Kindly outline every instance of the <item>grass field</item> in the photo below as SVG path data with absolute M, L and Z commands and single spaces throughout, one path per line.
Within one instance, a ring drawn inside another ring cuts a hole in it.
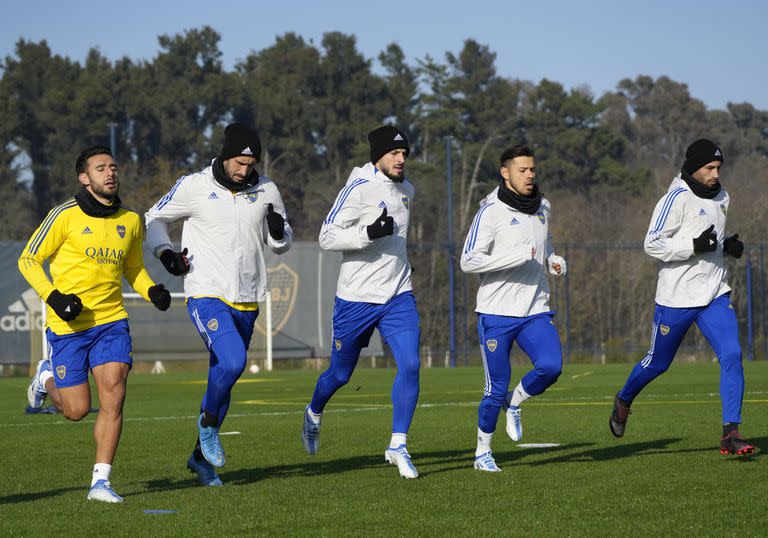
M 126 498 L 122 505 L 105 505 L 84 500 L 92 466 L 92 417 L 70 424 L 57 415 L 24 416 L 26 379 L 0 378 L 0 450 L 2 466 L 0 485 L 0 536 L 63 535 L 153 536 L 158 535 L 402 536 L 513 535 L 668 536 L 758 536 L 768 534 L 768 461 L 762 452 L 746 458 L 724 457 L 717 452 L 720 422 L 717 364 L 676 364 L 637 400 L 624 439 L 614 440 L 606 426 L 614 394 L 630 370 L 630 365 L 569 365 L 549 392 L 526 403 L 523 409 L 524 443 L 558 443 L 552 448 L 520 448 L 505 436 L 502 414 L 493 449 L 502 474 L 481 473 L 472 469 L 476 427 L 476 408 L 484 381 L 480 368 L 422 370 L 421 397 L 409 437 L 409 448 L 421 476 L 418 480 L 399 479 L 396 468 L 384 463 L 383 452 L 389 439 L 391 370 L 361 368 L 331 402 L 324 417 L 320 454 L 311 458 L 304 453 L 299 436 L 303 410 L 319 372 L 283 371 L 244 377 L 235 389 L 232 408 L 222 430 L 241 433 L 222 437 L 228 461 L 221 474 L 224 488 L 202 488 L 184 466 L 196 436 L 194 417 L 203 386 L 201 374 L 131 375 L 129 382 L 125 427 L 112 478 L 115 489 Z M 741 433 L 764 448 L 768 447 L 768 363 L 745 363 L 747 383 Z M 144 510 L 176 510 L 175 514 L 147 515 Z M 516 381 L 524 369 L 515 367 Z

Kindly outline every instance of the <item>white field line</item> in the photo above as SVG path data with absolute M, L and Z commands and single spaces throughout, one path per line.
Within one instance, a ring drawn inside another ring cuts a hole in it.
M 528 402 L 525 406 L 556 406 L 563 407 L 604 406 L 614 398 L 606 396 L 600 401 L 580 399 L 540 402 Z M 304 414 L 303 409 L 288 411 L 262 412 L 248 413 L 227 413 L 227 419 L 237 418 L 283 416 L 295 416 Z M 719 399 L 703 400 L 654 400 L 650 398 L 644 398 L 641 405 L 687 405 L 719 403 Z M 187 415 L 183 416 L 126 417 L 123 422 L 151 422 L 196 420 L 199 415 Z M 370 406 L 334 409 L 325 411 L 325 413 L 354 413 L 387 410 L 391 409 L 391 405 L 371 404 Z M 38 426 L 45 427 L 53 425 L 59 425 L 74 424 L 70 420 L 57 420 L 50 422 L 32 422 L 4 424 L 0 423 L 0 429 L 31 426 Z M 464 402 L 452 402 L 420 404 L 416 407 L 422 409 L 452 407 L 472 407 L 478 405 L 479 400 Z M 742 403 L 761 404 L 768 403 L 768 399 L 744 399 Z M 77 424 L 90 424 L 95 423 L 95 419 L 81 420 Z M 768 393 L 762 391 L 749 393 L 753 395 Z M 263 405 L 268 405 L 272 402 L 264 401 Z M 719 396 L 716 394 L 708 394 L 708 396 Z M 296 403 L 297 407 L 305 405 Z

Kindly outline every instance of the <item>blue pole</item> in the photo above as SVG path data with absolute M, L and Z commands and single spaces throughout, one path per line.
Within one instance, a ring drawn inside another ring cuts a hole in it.
M 570 364 L 571 354 L 571 341 L 570 318 L 570 308 L 569 285 L 569 274 L 567 271 L 564 277 L 564 289 L 565 311 L 565 362 Z M 566 262 L 569 260 L 569 245 L 567 243 L 564 250 Z
M 764 358 L 768 353 L 768 333 L 766 330 L 766 271 L 764 259 L 765 259 L 765 245 L 761 242 L 759 251 L 760 255 L 760 300 L 761 322 L 761 332 L 764 344 Z
M 752 268 L 751 261 L 748 257 L 746 262 L 747 308 L 747 360 L 754 360 L 754 346 L 753 323 L 752 285 Z
M 449 356 L 451 369 L 456 367 L 456 346 L 455 319 L 454 264 L 453 223 L 453 213 L 452 156 L 452 137 L 449 136 L 445 138 L 446 144 L 446 162 L 447 184 L 447 217 L 448 239 L 449 277 L 449 315 L 450 345 Z
M 117 124 L 113 122 L 110 125 L 110 149 L 112 154 L 115 159 L 117 158 L 117 135 L 116 130 Z

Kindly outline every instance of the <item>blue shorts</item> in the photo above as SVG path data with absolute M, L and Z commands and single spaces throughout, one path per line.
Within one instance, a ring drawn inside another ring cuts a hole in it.
M 117 362 L 132 365 L 132 345 L 127 318 L 96 326 L 86 330 L 69 334 L 58 335 L 47 329 L 46 334 L 49 345 L 49 351 L 52 362 L 53 376 L 56 387 L 61 388 L 79 385 L 87 382 L 89 370 L 99 365 L 111 362 Z

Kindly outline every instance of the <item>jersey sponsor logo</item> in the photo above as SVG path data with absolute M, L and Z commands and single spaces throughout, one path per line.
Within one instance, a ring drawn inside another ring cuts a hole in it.
M 66 366 L 62 365 L 60 365 L 56 367 L 56 373 L 59 378 L 63 380 L 65 378 L 66 374 Z
M 403 204 L 406 208 L 409 208 L 409 200 L 407 196 L 403 196 L 401 199 L 401 200 Z
M 543 224 L 546 222 L 546 218 L 543 212 L 539 211 L 536 215 L 541 223 Z
M 701 208 L 698 214 L 700 216 L 706 216 L 706 213 L 704 209 L 702 208 Z
M 44 326 L 40 299 L 37 294 L 32 288 L 29 288 L 21 294 L 20 298 L 6 307 L 9 313 L 0 317 L 0 331 L 5 332 L 27 332 L 33 330 L 40 331 L 44 331 Z
M 243 155 L 252 155 L 252 150 L 249 148 L 251 147 L 247 147 L 243 149 L 241 153 Z
M 101 264 L 107 264 L 118 265 L 121 261 L 125 254 L 125 251 L 121 249 L 116 249 L 108 247 L 88 247 L 85 251 L 85 255 Z
M 123 225 L 117 225 L 116 228 L 116 230 L 120 238 L 124 238 L 126 233 L 126 227 Z
M 219 326 L 217 318 L 213 318 L 208 321 L 206 325 L 211 331 L 215 331 L 217 330 Z
M 283 262 L 267 269 L 267 280 L 269 287 L 267 291 L 271 296 L 272 324 L 272 335 L 276 334 L 284 327 L 291 316 L 295 306 L 300 280 L 299 274 Z M 259 316 L 255 324 L 256 328 L 261 334 L 266 335 L 265 317 Z
M 497 348 L 497 340 L 494 339 L 490 339 L 486 341 L 486 345 L 488 349 L 492 352 L 494 352 Z
M 82 230 L 81 234 L 91 234 L 93 233 L 89 227 L 87 226 Z
M 214 192 L 211 192 L 208 197 L 208 199 L 219 199 L 218 195 Z
M 514 218 L 510 221 L 510 225 L 516 225 L 520 224 L 520 223 L 517 218 L 512 217 Z
M 666 335 L 669 333 L 670 329 L 671 328 L 667 325 L 661 324 L 659 328 L 662 335 Z

